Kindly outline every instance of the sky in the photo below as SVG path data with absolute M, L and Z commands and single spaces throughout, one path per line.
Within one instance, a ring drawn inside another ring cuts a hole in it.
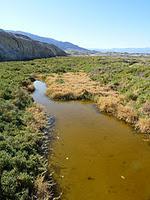
M 8 30 L 19 30 L 36 34 L 42 36 L 48 37 L 63 41 L 68 41 L 86 48 L 131 48 L 150 47 L 150 0 L 0 0 L 0 28 Z

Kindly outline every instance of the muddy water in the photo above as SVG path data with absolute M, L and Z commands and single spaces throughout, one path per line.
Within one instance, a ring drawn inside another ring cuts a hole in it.
M 147 142 L 143 141 L 141 136 L 133 132 L 133 131 L 128 125 L 113 118 L 98 112 L 92 103 L 74 102 L 56 102 L 52 101 L 45 96 L 46 86 L 43 82 L 36 81 L 35 84 L 36 89 L 33 95 L 34 100 L 44 106 L 46 111 L 56 117 L 56 128 L 58 135 L 58 139 L 53 143 L 54 151 L 54 155 L 51 155 L 50 162 L 55 172 L 55 176 L 63 191 L 62 199 L 65 200 L 150 200 L 150 147 Z

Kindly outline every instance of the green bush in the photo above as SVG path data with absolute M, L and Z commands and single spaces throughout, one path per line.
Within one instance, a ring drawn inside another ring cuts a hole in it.
M 148 57 L 114 57 L 99 57 L 65 57 L 35 60 L 24 62 L 1 62 L 0 65 L 0 181 L 0 199 L 7 200 L 15 199 L 16 200 L 27 200 L 31 199 L 33 195 L 34 181 L 38 175 L 46 170 L 45 161 L 42 157 L 41 159 L 42 153 L 40 148 L 42 140 L 42 133 L 39 131 L 35 132 L 28 127 L 28 122 L 32 118 L 32 114 L 27 113 L 26 108 L 32 105 L 33 101 L 32 98 L 25 89 L 35 78 L 37 73 L 46 76 L 52 73 L 61 73 L 83 71 L 89 73 L 90 77 L 98 82 L 102 85 L 107 85 L 111 88 L 126 96 L 127 102 L 133 101 L 132 102 L 137 110 L 141 110 L 141 109 L 145 103 L 150 101 L 150 86 L 149 82 L 150 76 L 150 61 Z M 61 84 L 63 80 L 58 80 Z

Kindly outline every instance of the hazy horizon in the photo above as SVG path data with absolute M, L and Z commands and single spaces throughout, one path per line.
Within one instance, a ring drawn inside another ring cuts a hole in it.
M 97 50 L 95 49 L 100 50 L 108 50 L 111 49 L 109 50 L 114 49 L 132 49 L 136 48 L 134 49 L 138 48 L 136 49 L 141 48 L 145 48 L 143 49 L 148 48 L 150 48 L 150 46 L 146 46 L 144 47 L 114 47 L 108 48 L 110 47 L 106 48 L 101 48 L 87 47 L 86 48 L 90 50 Z M 4 29 L 4 30 L 8 31 L 12 32 L 10 31 L 22 32 L 31 34 L 36 35 L 42 37 L 54 39 L 60 41 L 62 40 L 60 40 L 56 38 L 52 38 L 48 36 L 40 35 L 33 33 L 30 32 L 30 33 L 26 31 L 18 30 L 11 30 L 13 29 L 8 30 Z M 67 42 L 74 43 L 72 41 L 62 41 L 63 42 Z M 84 48 L 84 46 L 80 46 L 80 44 L 79 46 Z M 76 45 L 78 45 L 78 44 L 73 43 Z
M 1 5 L 0 20 L 1 18 L 0 28 L 7 30 L 15 30 L 22 31 L 45 37 L 52 38 L 61 41 L 67 41 L 88 49 L 101 49 L 124 48 L 146 48 L 150 47 L 150 31 L 149 22 L 150 14 L 149 10 L 150 2 L 146 0 L 141 1 L 137 0 L 132 1 L 128 0 L 124 2 L 120 0 L 99 0 L 87 1 L 83 0 L 82 2 L 78 0 L 74 1 L 65 0 L 59 1 L 52 1 L 44 0 L 46 1 L 38 0 L 38 4 L 36 0 L 31 1 L 27 0 L 18 1 L 20 0 L 9 1 L 11 0 L 1 1 Z

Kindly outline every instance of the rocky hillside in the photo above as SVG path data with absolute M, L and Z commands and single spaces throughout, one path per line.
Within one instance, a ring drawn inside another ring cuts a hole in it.
M 38 58 L 45 58 L 59 56 L 66 56 L 66 53 L 62 50 L 54 45 L 40 42 L 32 39 L 27 36 L 25 36 L 21 34 L 10 33 L 0 29 L 0 61 L 19 60 L 28 60 Z
M 83 53 L 89 53 L 93 52 L 89 50 L 84 48 L 80 47 L 79 46 L 69 42 L 64 42 L 56 40 L 51 38 L 43 37 L 33 34 L 25 32 L 19 31 L 8 31 L 16 34 L 19 34 L 27 36 L 31 38 L 32 39 L 42 42 L 49 43 L 47 44 L 52 44 L 57 46 L 65 51 L 69 52 L 71 51 Z

